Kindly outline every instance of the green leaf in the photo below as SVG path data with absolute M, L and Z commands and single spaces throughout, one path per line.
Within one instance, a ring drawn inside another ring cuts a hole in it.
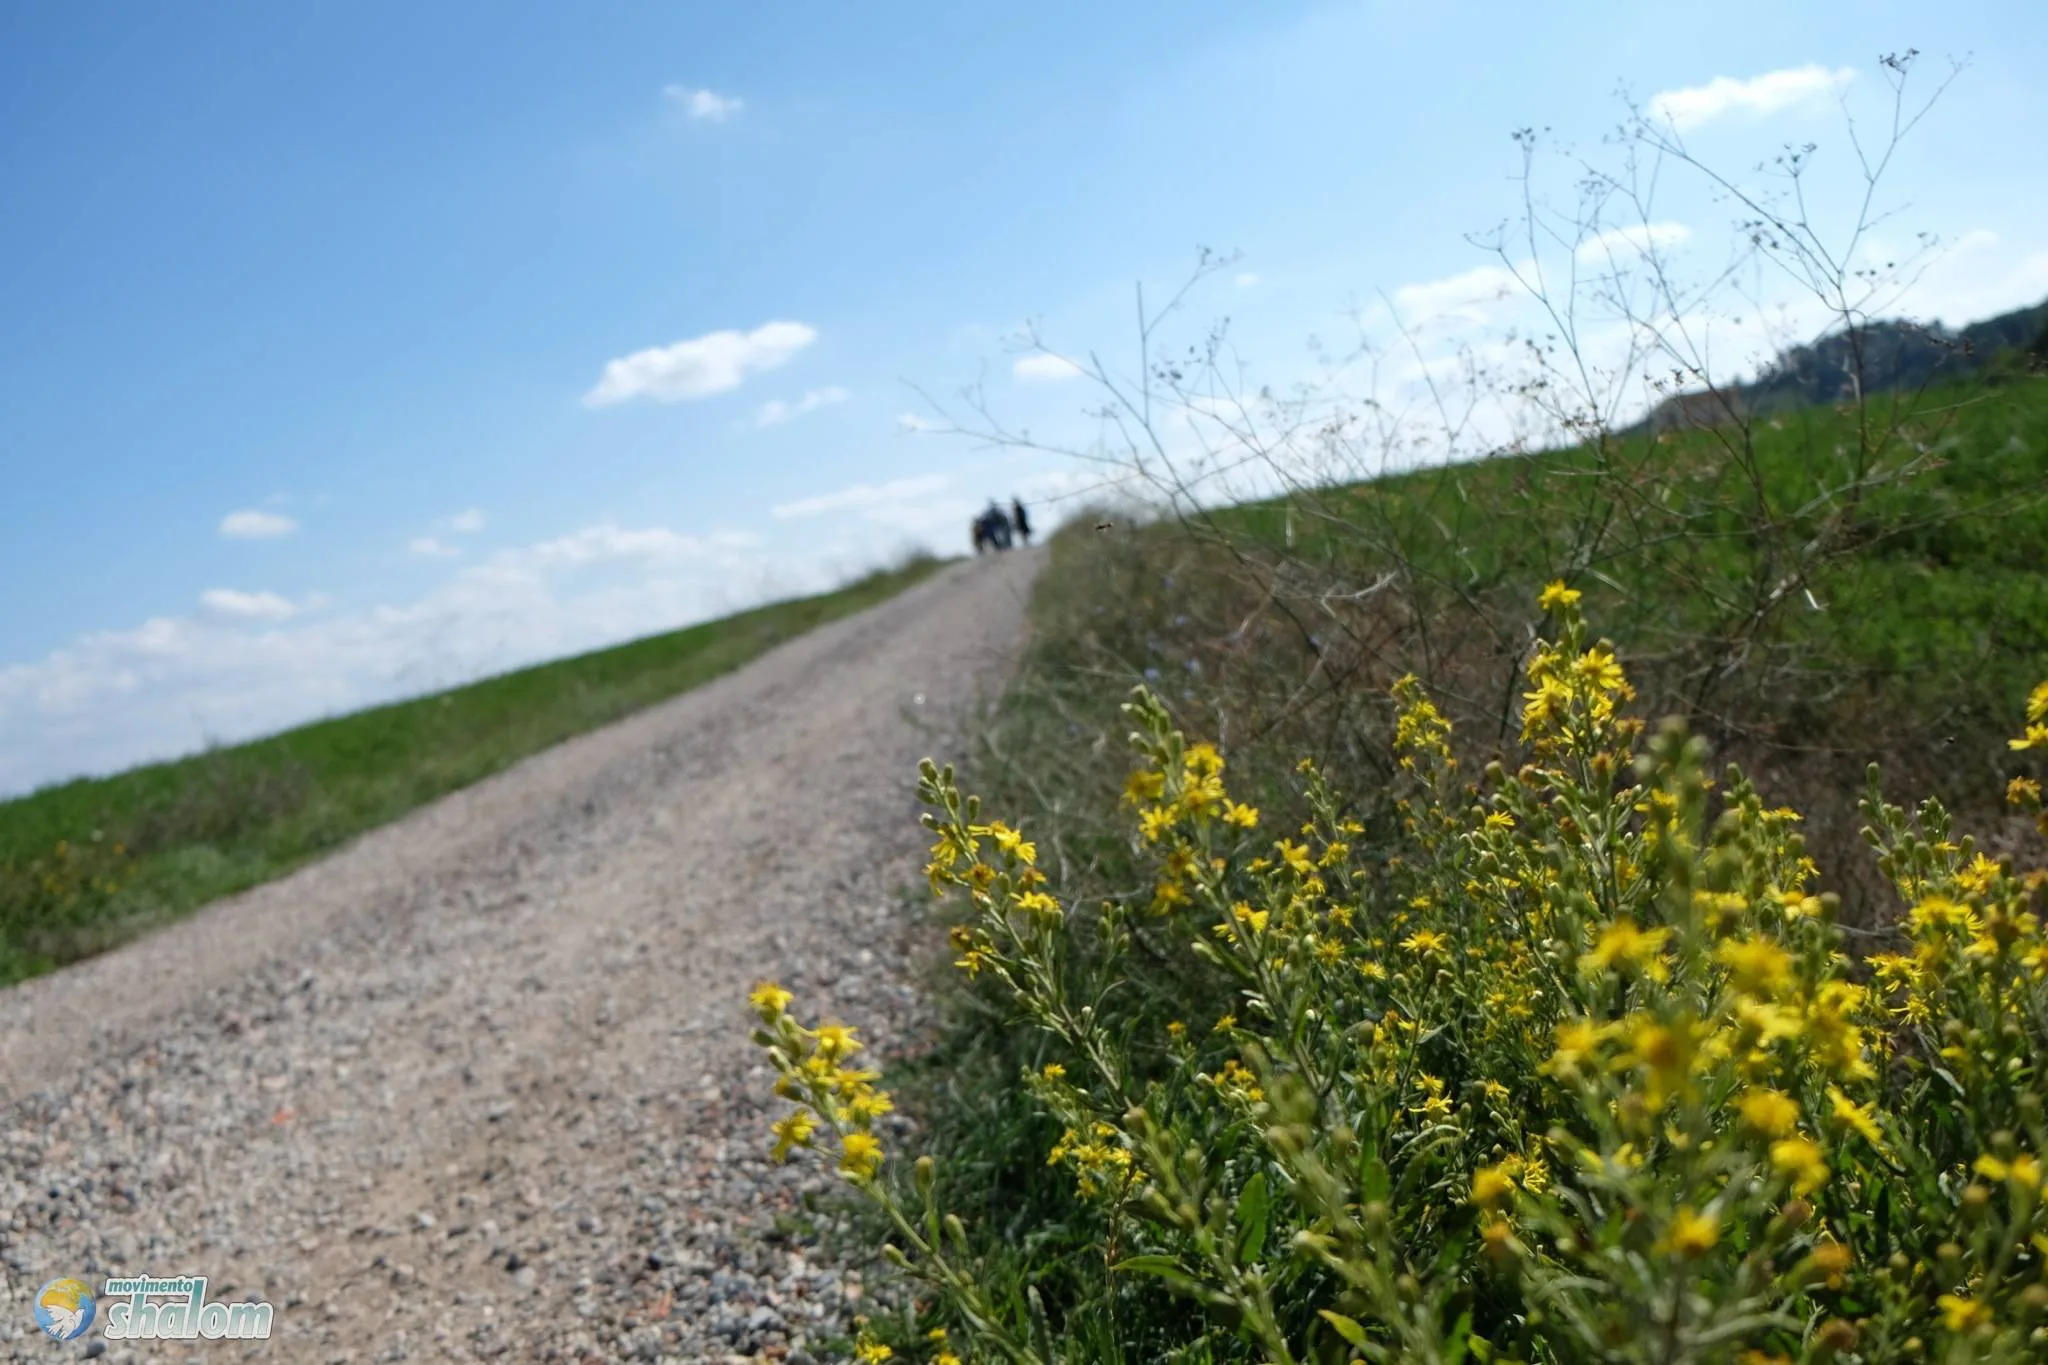
M 1450 1349 L 1445 1359 L 1447 1365 L 1461 1365 L 1473 1340 L 1470 1335 L 1472 1315 L 1469 1309 L 1460 1315 L 1453 1327 L 1447 1343 Z
M 1144 1254 L 1128 1258 L 1115 1264 L 1111 1271 L 1149 1275 L 1162 1281 L 1176 1291 L 1207 1302 L 1212 1292 L 1184 1268 L 1177 1258 L 1162 1254 Z
M 1265 1172 L 1261 1171 L 1254 1175 L 1244 1188 L 1237 1203 L 1235 1217 L 1238 1228 L 1238 1258 L 1241 1263 L 1256 1262 L 1262 1254 L 1269 1226 L 1269 1203 L 1268 1182 Z
M 1354 1319 L 1327 1309 L 1318 1310 L 1320 1316 L 1331 1325 L 1346 1342 L 1355 1347 L 1362 1348 L 1368 1346 L 1368 1338 L 1364 1327 Z
M 1391 1192 L 1392 1184 L 1390 1169 L 1379 1153 L 1376 1142 L 1367 1141 L 1361 1143 L 1362 1149 L 1359 1174 L 1360 1197 L 1363 1204 L 1386 1200 Z

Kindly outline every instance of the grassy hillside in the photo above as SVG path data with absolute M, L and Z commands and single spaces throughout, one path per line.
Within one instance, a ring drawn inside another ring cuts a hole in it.
M 729 672 L 787 639 L 883 600 L 934 572 L 938 561 L 919 561 L 823 595 L 764 606 L 735 616 L 498 676 L 452 690 L 308 725 L 278 735 L 100 779 L 80 780 L 0 804 L 0 982 L 17 980 L 107 948 L 209 900 L 269 880 L 365 831 L 559 742 Z
M 1390 684 L 1413 671 L 1457 724 L 1463 773 L 1476 777 L 1496 751 L 1517 765 L 1524 661 L 1541 622 L 1536 593 L 1557 577 L 1583 591 L 1585 616 L 1615 643 L 1646 717 L 1682 713 L 1711 741 L 1714 761 L 1742 760 L 1768 806 L 1793 806 L 1860 948 L 1885 947 L 1901 905 L 1858 837 L 1863 766 L 1882 759 L 1894 799 L 1939 794 L 2000 853 L 2004 789 L 2016 758 L 2006 744 L 2048 657 L 2048 380 L 2026 377 L 1865 406 L 1804 408 L 1741 427 L 1669 432 L 1326 489 L 1133 532 L 1062 534 L 1033 600 L 1034 644 L 971 779 L 989 812 L 1022 825 L 1068 914 L 1059 929 L 1058 990 L 1099 1006 L 1094 1026 L 1111 1039 L 1179 1038 L 1213 1072 L 1235 1044 L 1211 1022 L 1246 1013 L 1237 979 L 1176 947 L 1174 926 L 1149 913 L 1158 852 L 1130 836 L 1128 688 L 1146 682 L 1189 738 L 1221 745 L 1232 797 L 1259 808 L 1261 837 L 1289 835 L 1308 818 L 1294 764 L 1307 756 L 1350 801 L 1358 865 L 1388 870 L 1417 853 L 1403 842 Z M 1074 1122 L 1017 1077 L 1084 1063 L 987 970 L 973 981 L 948 970 L 938 1046 L 892 1073 L 928 1126 L 922 1149 L 938 1157 L 938 1201 L 973 1229 L 978 1285 L 1014 1324 L 1029 1322 L 1032 1286 L 1063 1349 L 1087 1359 L 1257 1359 L 1224 1314 L 1206 1316 L 1146 1277 L 1105 1273 L 1104 1235 L 1140 1251 L 1149 1233 L 1115 1220 L 1048 1156 Z M 1131 1064 L 1171 1089 L 1195 1068 L 1168 1046 Z M 1392 932 L 1374 950 L 1393 968 Z

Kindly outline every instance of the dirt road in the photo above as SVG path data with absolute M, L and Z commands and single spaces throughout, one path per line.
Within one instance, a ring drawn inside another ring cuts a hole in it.
M 1036 551 L 961 564 L 872 611 L 825 627 L 704 688 L 560 747 L 370 835 L 333 857 L 101 958 L 0 994 L 0 1353 L 17 1360 L 335 1361 L 816 1359 L 862 1300 L 858 1279 L 807 1258 L 801 1240 L 764 1234 L 823 1176 L 765 1162 L 768 1078 L 747 1038 L 746 992 L 758 978 L 780 978 L 807 1011 L 829 1012 L 885 1038 L 916 1014 L 904 969 L 916 922 L 901 896 L 920 864 L 914 762 L 958 753 L 962 719 L 1013 662 Z M 61 1346 L 35 1330 L 29 1300 L 48 1279 L 207 1275 L 209 1301 L 268 1300 L 277 1312 L 271 1341 L 107 1342 L 99 1329 Z

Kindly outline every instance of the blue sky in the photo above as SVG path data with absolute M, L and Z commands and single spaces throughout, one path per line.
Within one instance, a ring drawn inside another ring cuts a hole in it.
M 0 566 L 0 793 L 155 758 L 825 584 L 916 542 L 956 551 L 967 511 L 988 495 L 1021 492 L 1051 514 L 1098 476 L 1090 465 L 907 429 L 934 419 L 912 384 L 942 398 L 980 376 L 1005 419 L 1080 440 L 1090 384 L 1047 362 L 1019 373 L 1008 339 L 1030 318 L 1058 351 L 1130 369 L 1133 285 L 1170 291 L 1201 244 L 1244 253 L 1191 298 L 1180 341 L 1225 313 L 1255 379 L 1284 382 L 1310 373 L 1306 338 L 1418 322 L 1432 358 L 1516 319 L 1468 236 L 1517 211 L 1515 127 L 1598 159 L 1625 87 L 1670 115 L 1701 158 L 1741 174 L 1788 141 L 1819 143 L 1818 206 L 1840 216 L 1855 197 L 1840 100 L 1871 126 L 1884 110 L 1879 52 L 1920 47 L 1924 90 L 1951 56 L 1971 60 L 1888 173 L 1884 248 L 1929 229 L 1944 247 L 1899 310 L 1957 323 L 2048 295 L 2048 193 L 2028 131 L 2048 127 L 2048 96 L 2028 63 L 2048 46 L 2048 10 L 2036 4 L 1575 4 L 1538 19 L 1526 5 L 1120 3 L 1116 6 L 230 3 L 203 6 L 67 5 L 0 8 L 0 289 L 0 452 L 7 478 Z M 1676 174 L 1657 204 L 1655 241 L 1719 261 L 1735 210 Z M 1724 359 L 1758 344 L 1729 332 Z

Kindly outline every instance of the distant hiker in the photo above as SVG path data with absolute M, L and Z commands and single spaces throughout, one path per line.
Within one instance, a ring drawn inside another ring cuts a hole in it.
M 1007 516 L 995 502 L 991 501 L 988 507 L 975 518 L 971 527 L 976 553 L 980 554 L 990 550 L 1004 550 L 1010 548 L 1010 525 Z
M 1032 531 L 1024 506 L 1021 501 L 1013 497 L 1012 504 L 1011 520 L 1018 537 L 1025 546 L 1030 546 Z
M 996 550 L 1008 550 L 1011 545 L 1011 527 L 1009 518 L 997 502 L 992 499 L 982 515 L 982 521 L 989 544 Z

